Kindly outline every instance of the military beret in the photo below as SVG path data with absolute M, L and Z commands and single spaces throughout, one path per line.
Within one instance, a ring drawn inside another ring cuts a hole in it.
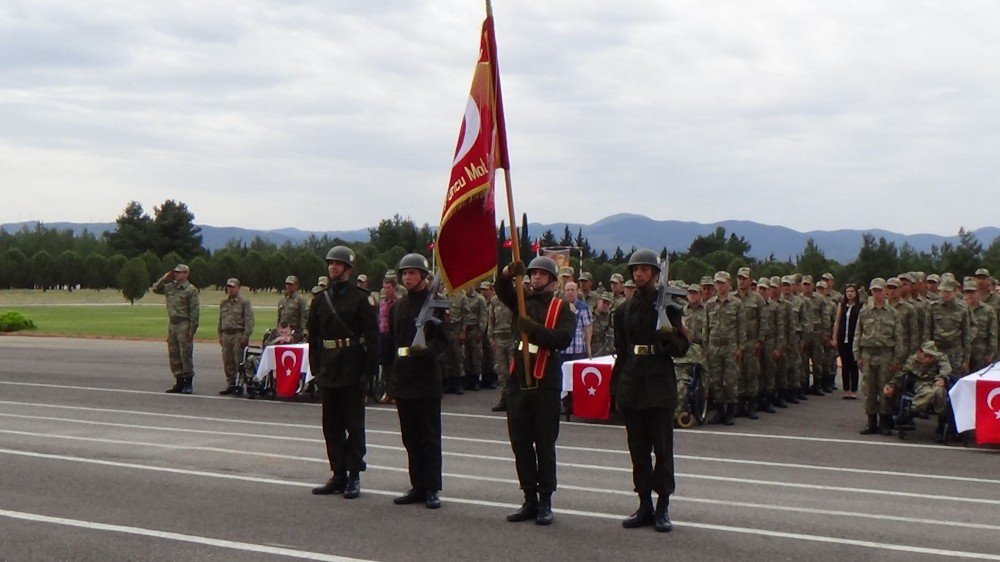
M 886 285 L 885 279 L 880 277 L 875 277 L 877 278 L 872 279 L 869 285 L 869 289 L 885 289 Z

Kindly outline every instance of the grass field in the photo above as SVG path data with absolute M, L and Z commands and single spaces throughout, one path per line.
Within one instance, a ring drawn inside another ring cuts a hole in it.
M 16 310 L 25 314 L 35 323 L 36 329 L 18 334 L 33 335 L 165 340 L 167 329 L 166 310 L 162 295 L 148 294 L 133 306 L 123 299 L 120 292 L 111 290 L 98 291 L 80 290 L 71 292 L 60 291 L 0 290 L 0 311 Z M 218 303 L 225 297 L 221 291 L 210 290 L 202 292 L 200 326 L 196 338 L 215 340 L 218 318 Z M 272 293 L 245 293 L 244 297 L 262 304 L 254 306 L 256 322 L 254 337 L 259 337 L 274 320 L 278 294 Z

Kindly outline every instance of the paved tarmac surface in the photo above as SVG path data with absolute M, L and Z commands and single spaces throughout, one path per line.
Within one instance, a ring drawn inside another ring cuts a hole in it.
M 368 408 L 368 470 L 362 478 L 363 494 L 358 500 L 311 496 L 308 488 L 328 478 L 317 404 L 258 401 L 216 396 L 223 382 L 219 349 L 209 343 L 196 345 L 197 376 L 193 397 L 163 394 L 170 384 L 164 343 L 0 336 L 0 560 L 409 560 L 661 560 L 679 556 L 686 560 L 928 560 L 950 557 L 1000 560 L 1000 451 L 934 445 L 929 421 L 908 439 L 859 436 L 860 404 L 834 397 L 817 398 L 755 422 L 741 418 L 733 428 L 714 426 L 676 432 L 678 490 L 671 503 L 673 533 L 621 529 L 619 520 L 636 509 L 622 427 L 564 422 L 559 441 L 559 491 L 555 494 L 556 522 L 549 528 L 502 519 L 521 503 L 503 418 L 489 412 L 496 390 L 445 397 L 443 509 L 391 505 L 391 498 L 409 487 L 395 410 L 381 405 Z

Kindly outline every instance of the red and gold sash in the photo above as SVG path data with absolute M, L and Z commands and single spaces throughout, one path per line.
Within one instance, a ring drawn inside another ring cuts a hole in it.
M 564 301 L 560 298 L 553 297 L 550 301 L 544 324 L 545 328 L 550 329 L 555 329 L 561 307 Z M 546 348 L 541 348 L 537 355 L 532 373 L 535 379 L 542 379 L 544 375 L 550 350 Z

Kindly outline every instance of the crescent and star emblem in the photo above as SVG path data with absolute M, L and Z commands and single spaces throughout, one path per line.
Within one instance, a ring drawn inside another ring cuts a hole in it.
M 990 391 L 987 395 L 985 400 L 987 408 L 994 412 L 996 419 L 1000 420 L 1000 408 L 993 408 L 993 401 L 1000 393 L 1000 387 L 996 387 Z
M 598 368 L 591 366 L 587 366 L 581 372 L 581 382 L 587 389 L 588 394 L 591 396 L 595 396 L 598 388 L 603 382 L 603 376 L 601 372 Z M 595 375 L 597 379 L 596 386 L 587 386 L 587 376 L 592 374 Z
M 281 355 L 279 361 L 281 365 L 285 370 L 287 376 L 293 376 L 292 367 L 296 366 L 297 360 L 297 356 L 293 351 L 289 350 L 285 350 Z M 290 365 L 286 363 L 286 358 L 291 358 L 291 362 Z
M 481 123 L 480 110 L 473 98 L 470 96 L 468 100 L 463 123 L 463 135 L 458 149 L 453 162 L 453 166 L 462 160 L 470 151 L 480 135 L 481 127 Z

